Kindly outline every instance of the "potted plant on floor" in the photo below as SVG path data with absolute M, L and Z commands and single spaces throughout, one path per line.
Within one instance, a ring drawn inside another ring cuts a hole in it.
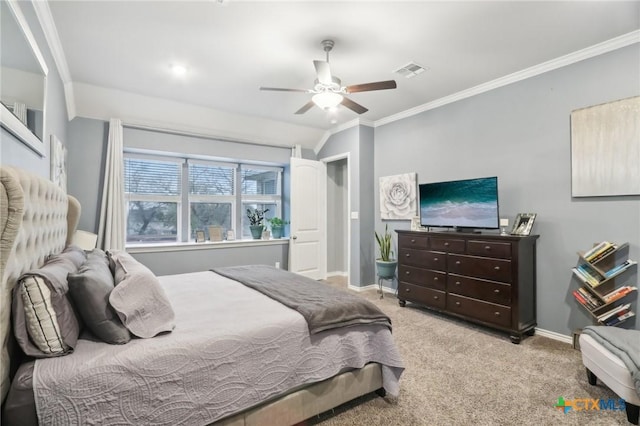
M 380 254 L 380 257 L 376 259 L 377 273 L 378 277 L 388 279 L 395 277 L 395 272 L 397 264 L 397 259 L 394 258 L 392 249 L 391 248 L 392 240 L 391 235 L 388 231 L 388 225 L 385 225 L 385 232 L 381 235 L 374 231 Z
M 284 225 L 288 224 L 290 222 L 286 221 L 283 221 L 281 218 L 277 217 L 272 217 L 274 218 L 267 219 L 270 224 L 271 230 L 271 234 L 273 238 L 282 238 L 282 237 L 284 233 Z
M 253 239 L 262 239 L 262 232 L 264 228 L 263 222 L 265 213 L 269 211 L 269 209 L 258 209 L 246 208 L 246 214 L 250 224 L 250 229 Z

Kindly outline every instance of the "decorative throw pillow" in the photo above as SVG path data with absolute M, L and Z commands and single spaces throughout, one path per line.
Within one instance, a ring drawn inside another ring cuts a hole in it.
M 143 338 L 151 338 L 162 332 L 172 331 L 175 326 L 175 315 L 170 303 L 156 276 L 145 266 L 124 251 L 119 251 L 109 253 L 115 261 L 116 285 L 109 297 L 109 301 L 124 325 L 134 335 Z
M 132 340 L 129 331 L 121 322 L 113 309 L 109 304 L 109 296 L 114 287 L 114 280 L 109 267 L 109 260 L 105 252 L 99 249 L 95 249 L 88 253 L 86 262 L 79 268 L 78 273 L 72 273 L 68 275 L 69 292 L 81 317 L 85 324 L 94 335 L 103 341 L 110 344 L 124 344 Z
M 80 329 L 80 325 L 68 294 L 67 274 L 76 272 L 86 258 L 85 252 L 77 246 L 69 246 L 61 253 L 49 257 L 41 268 L 32 270 L 20 277 L 13 293 L 12 310 L 14 334 L 17 342 L 26 355 L 38 358 L 57 356 L 71 353 L 76 344 Z

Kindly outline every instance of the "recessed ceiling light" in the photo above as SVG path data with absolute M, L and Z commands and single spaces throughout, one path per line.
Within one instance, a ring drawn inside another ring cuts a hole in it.
M 178 77 L 182 77 L 183 76 L 187 73 L 187 69 L 185 66 L 178 64 L 172 64 L 171 66 L 171 70 L 174 76 Z

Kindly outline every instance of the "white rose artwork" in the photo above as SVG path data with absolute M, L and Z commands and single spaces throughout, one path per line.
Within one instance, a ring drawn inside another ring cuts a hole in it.
M 407 173 L 403 174 L 390 176 L 380 178 L 380 203 L 381 219 L 411 220 L 416 215 L 417 209 L 416 199 L 417 195 L 416 173 Z

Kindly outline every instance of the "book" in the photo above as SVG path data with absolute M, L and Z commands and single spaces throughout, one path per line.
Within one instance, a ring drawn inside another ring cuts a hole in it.
M 583 298 L 577 291 L 573 291 L 574 298 L 581 304 L 586 307 L 586 308 L 591 309 L 586 299 Z
M 581 287 L 577 290 L 583 297 L 594 309 L 600 307 L 605 304 L 604 303 L 604 302 L 598 298 L 595 297 L 591 294 L 585 289 L 585 288 Z
M 612 245 L 601 251 L 597 253 L 596 253 L 587 260 L 591 263 L 595 263 L 601 260 L 609 254 L 616 250 L 618 246 Z
M 632 311 L 627 311 L 621 315 L 617 315 L 612 318 L 606 322 L 605 321 L 605 325 L 612 326 L 614 326 L 618 324 L 631 317 L 635 316 L 635 313 Z
M 613 315 L 621 311 L 630 309 L 630 303 L 629 303 L 624 305 L 620 305 L 598 316 L 597 319 L 602 322 Z
M 583 281 L 587 283 L 593 287 L 597 286 L 600 282 L 600 280 L 585 270 L 585 269 L 579 266 L 577 267 L 572 269 L 577 276 Z
M 632 292 L 637 290 L 637 287 L 627 285 L 614 290 L 612 292 L 608 293 L 601 298 L 608 303 L 615 301 L 623 297 Z
M 597 244 L 593 247 L 585 252 L 582 257 L 588 261 L 593 258 L 593 257 L 609 247 L 613 246 L 612 242 L 604 241 Z
M 622 264 L 617 265 L 605 272 L 605 276 L 606 278 L 610 278 L 626 269 L 632 265 L 636 263 L 630 259 L 626 259 Z

